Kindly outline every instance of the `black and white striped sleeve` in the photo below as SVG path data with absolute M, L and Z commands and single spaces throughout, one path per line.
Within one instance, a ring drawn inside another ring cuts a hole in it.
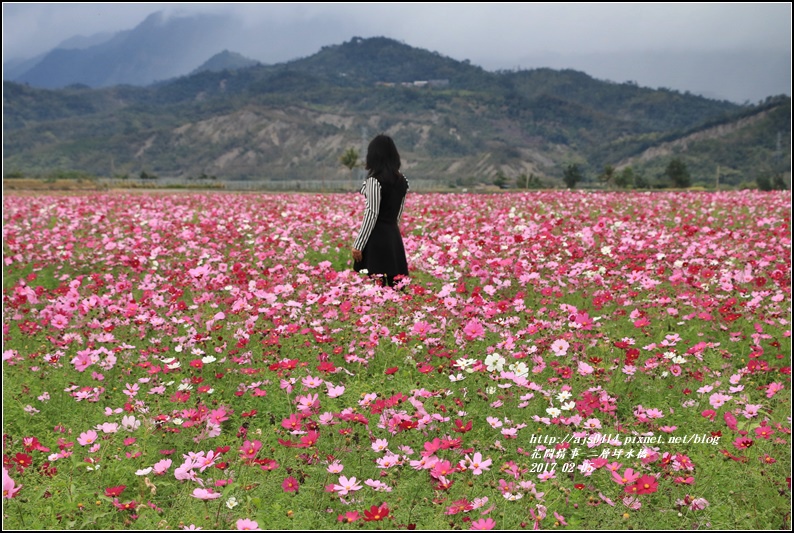
M 353 247 L 354 249 L 363 251 L 374 227 L 379 213 L 381 197 L 381 187 L 376 178 L 369 177 L 362 188 L 362 192 L 365 197 L 366 204 L 365 205 L 364 217 L 360 231 Z

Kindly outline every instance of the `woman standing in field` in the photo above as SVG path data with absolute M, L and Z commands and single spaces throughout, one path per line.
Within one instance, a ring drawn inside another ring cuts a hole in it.
M 363 222 L 352 250 L 355 272 L 365 271 L 371 276 L 381 276 L 381 282 L 393 288 L 399 278 L 408 275 L 407 260 L 399 226 L 409 185 L 406 179 L 399 171 L 401 164 L 399 153 L 392 139 L 382 134 L 375 137 L 368 146 L 365 167 L 368 171 L 368 175 L 360 191 L 366 200 Z

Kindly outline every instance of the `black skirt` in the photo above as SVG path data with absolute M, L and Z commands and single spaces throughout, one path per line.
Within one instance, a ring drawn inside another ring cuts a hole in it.
M 408 276 L 408 266 L 403 241 L 397 224 L 391 224 L 378 221 L 375 225 L 362 253 L 362 261 L 354 263 L 354 270 L 358 272 L 366 270 L 369 275 L 381 275 L 386 276 L 390 286 L 397 276 Z

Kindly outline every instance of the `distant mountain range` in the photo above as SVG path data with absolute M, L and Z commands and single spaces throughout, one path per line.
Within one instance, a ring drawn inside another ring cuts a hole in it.
M 207 14 L 178 17 L 166 17 L 161 11 L 151 15 L 133 29 L 110 35 L 105 34 L 88 38 L 77 38 L 66 41 L 57 48 L 22 65 L 4 65 L 4 79 L 28 84 L 40 88 L 54 89 L 79 84 L 95 88 L 126 84 L 140 86 L 186 74 L 193 70 L 184 66 L 191 65 L 195 68 L 218 51 L 216 42 L 220 41 L 227 30 L 228 16 Z
M 677 91 L 642 88 L 633 83 L 604 83 L 578 71 L 543 69 L 489 72 L 477 66 L 386 38 L 355 38 L 338 45 L 327 46 L 307 57 L 274 65 L 264 65 L 233 52 L 212 49 L 213 36 L 220 26 L 214 16 L 166 20 L 156 14 L 134 29 L 79 48 L 52 51 L 12 82 L 4 82 L 4 173 L 43 173 L 71 169 L 100 176 L 154 174 L 166 177 L 210 175 L 231 179 L 342 179 L 350 173 L 338 160 L 347 147 L 362 147 L 362 138 L 382 131 L 394 136 L 411 176 L 462 185 L 491 180 L 499 174 L 516 181 L 532 176 L 557 184 L 566 165 L 577 162 L 593 180 L 607 165 L 632 168 L 652 183 L 673 156 L 684 158 L 697 182 L 711 182 L 719 169 L 724 184 L 751 181 L 757 174 L 790 172 L 790 154 L 780 148 L 790 146 L 790 97 L 780 96 L 746 107 Z M 168 66 L 177 63 L 194 65 L 178 77 Z

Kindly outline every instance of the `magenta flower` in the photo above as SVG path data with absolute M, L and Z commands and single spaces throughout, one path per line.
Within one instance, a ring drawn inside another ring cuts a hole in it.
M 337 518 L 339 522 L 346 523 L 351 523 L 357 521 L 360 517 L 359 511 L 348 511 L 347 513 L 341 514 Z
M 300 486 L 298 481 L 294 477 L 290 476 L 283 481 L 282 485 L 282 489 L 286 492 L 298 492 Z
M 256 458 L 257 455 L 262 446 L 262 442 L 258 440 L 250 441 L 247 439 L 239 449 L 241 457 L 244 461 L 249 462 Z

